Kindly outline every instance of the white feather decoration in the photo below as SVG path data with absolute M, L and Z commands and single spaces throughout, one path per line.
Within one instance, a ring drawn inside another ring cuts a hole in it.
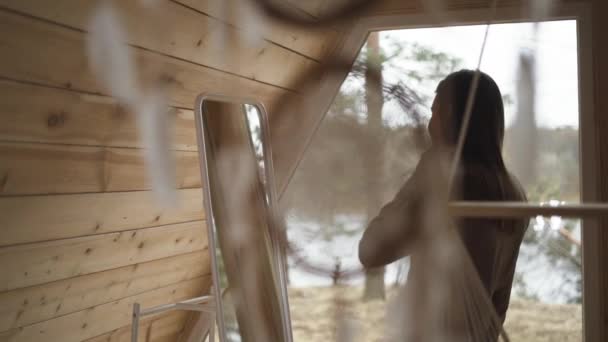
M 102 2 L 96 10 L 89 24 L 89 34 L 87 44 L 87 50 L 90 67 L 97 78 L 110 94 L 137 116 L 138 127 L 145 151 L 146 167 L 152 188 L 159 202 L 164 206 L 171 206 L 176 205 L 175 177 L 175 167 L 174 158 L 170 148 L 170 122 L 168 117 L 166 100 L 163 92 L 157 89 L 147 93 L 142 90 L 140 85 L 137 81 L 136 68 L 129 46 L 125 43 L 128 38 L 115 10 L 109 2 Z
M 237 21 L 243 24 L 241 24 L 244 29 L 239 30 L 240 40 L 247 46 L 256 48 L 262 46 L 266 28 L 264 15 L 261 11 L 259 7 L 254 4 L 249 0 L 239 0 L 236 9 Z
M 173 125 L 173 121 L 169 115 L 168 108 L 164 93 L 160 91 L 148 92 L 142 99 L 136 108 L 139 127 L 142 141 L 145 148 L 145 156 L 149 177 L 158 200 L 164 207 L 174 207 L 177 203 L 177 198 L 175 181 L 176 177 L 175 172 L 175 159 L 170 147 L 171 145 L 170 132 Z
M 89 31 L 87 49 L 89 64 L 95 75 L 101 83 L 110 93 L 114 97 L 121 102 L 130 106 L 135 105 L 141 96 L 135 74 L 135 67 L 131 53 L 125 41 L 127 36 L 115 10 L 109 2 L 102 2 L 95 11 L 89 24 Z

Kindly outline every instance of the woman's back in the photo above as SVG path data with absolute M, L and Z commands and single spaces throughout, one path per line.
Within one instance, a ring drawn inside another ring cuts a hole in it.
M 458 224 L 459 232 L 464 246 L 469 254 L 481 281 L 488 293 L 493 303 L 499 318 L 504 321 L 509 301 L 516 263 L 519 251 L 528 223 L 528 219 L 462 219 Z M 506 172 L 478 164 L 464 166 L 460 200 L 471 201 L 512 201 L 519 202 L 526 201 L 526 197 L 517 180 Z
M 504 320 L 509 301 L 518 253 L 527 225 L 527 220 L 466 218 L 454 221 L 447 216 L 447 200 L 484 201 L 525 201 L 525 195 L 515 178 L 509 175 L 502 157 L 502 147 L 504 135 L 504 109 L 500 89 L 490 76 L 478 71 L 462 70 L 449 75 L 439 83 L 431 109 L 432 113 L 428 128 L 432 146 L 423 156 L 415 172 L 390 203 L 386 204 L 368 226 L 359 245 L 359 259 L 367 268 L 385 265 L 407 255 L 411 255 L 411 266 L 405 291 L 408 302 L 405 316 L 412 320 L 408 324 L 413 330 L 406 334 L 413 340 L 428 340 L 428 333 L 442 332 L 453 340 L 495 341 Z M 460 170 L 451 189 L 445 165 L 456 163 Z
M 405 326 L 417 325 L 412 332 L 403 334 L 411 340 L 429 339 L 428 333 L 441 332 L 450 336 L 455 341 L 491 341 L 497 338 L 507 311 L 519 248 L 527 226 L 527 220 L 517 219 L 455 219 L 444 227 L 419 227 L 434 234 L 423 237 L 419 237 L 409 250 L 411 265 L 406 284 L 406 298 L 402 302 L 405 306 L 405 317 L 414 317 L 405 322 Z M 457 182 L 458 186 L 452 199 L 470 201 L 526 201 L 525 196 L 516 179 L 506 173 L 478 164 L 464 167 Z M 433 165 L 423 161 L 414 175 L 404 187 L 418 190 L 424 188 L 425 177 L 432 172 Z M 426 193 L 408 195 L 410 201 L 424 200 Z M 413 211 L 406 215 L 411 219 L 417 216 Z M 424 225 L 423 220 L 414 219 L 419 225 Z M 437 306 L 433 312 L 433 302 Z M 420 327 L 421 321 L 427 321 Z

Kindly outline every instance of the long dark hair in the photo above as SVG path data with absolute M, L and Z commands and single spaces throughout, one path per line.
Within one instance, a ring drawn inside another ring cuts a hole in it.
M 480 71 L 478 86 L 476 90 L 470 118 L 461 156 L 462 164 L 479 163 L 492 168 L 497 168 L 502 171 L 507 171 L 502 156 L 502 147 L 505 127 L 504 120 L 504 109 L 502 95 L 498 86 L 490 76 Z M 456 145 L 462 126 L 469 94 L 475 75 L 475 71 L 469 70 L 462 70 L 452 73 L 440 82 L 437 88 L 437 95 L 445 98 L 451 105 L 451 114 L 449 120 L 443 120 L 443 132 L 447 135 L 446 139 L 449 144 Z

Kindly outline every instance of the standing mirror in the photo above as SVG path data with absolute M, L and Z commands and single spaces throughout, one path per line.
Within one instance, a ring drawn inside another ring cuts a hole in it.
M 275 210 L 276 206 L 273 171 L 266 112 L 261 104 L 249 100 L 215 95 L 203 95 L 197 100 L 196 119 L 204 198 L 207 215 L 207 225 L 214 283 L 213 290 L 217 305 L 216 318 L 220 341 L 224 342 L 241 341 L 291 341 L 291 328 L 289 322 L 285 270 L 280 247 Z

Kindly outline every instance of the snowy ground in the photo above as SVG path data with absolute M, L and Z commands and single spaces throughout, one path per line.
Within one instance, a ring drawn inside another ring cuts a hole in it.
M 385 302 L 381 301 L 361 302 L 361 287 L 343 286 L 339 287 L 320 287 L 294 288 L 290 289 L 289 296 L 291 316 L 295 342 L 320 341 L 336 341 L 336 310 L 340 302 L 345 308 L 346 315 L 340 317 L 348 317 L 347 326 L 352 338 L 347 341 L 352 342 L 383 341 L 383 336 L 385 332 Z M 572 304 L 545 304 L 514 298 L 512 302 L 507 316 L 506 329 L 512 342 L 573 342 L 582 340 L 582 321 L 581 306 Z
M 318 223 L 301 221 L 294 219 L 288 220 L 288 233 L 289 239 L 297 249 L 300 258 L 311 264 L 326 270 L 325 274 L 320 275 L 309 272 L 306 268 L 294 264 L 292 258 L 289 259 L 289 275 L 290 285 L 294 287 L 330 286 L 332 281 L 331 273 L 337 260 L 339 260 L 343 271 L 358 270 L 362 267 L 358 258 L 358 244 L 362 234 L 364 221 L 361 217 L 339 217 L 339 223 L 347 233 L 332 235 L 328 238 L 324 238 L 323 230 Z M 579 294 L 572 280 L 577 274 L 565 272 L 563 268 L 551 263 L 547 256 L 542 250 L 543 246 L 537 243 L 522 245 L 516 271 L 525 284 L 525 292 L 538 298 L 545 303 L 562 304 Z M 392 284 L 397 280 L 400 266 L 404 270 L 399 278 L 403 282 L 410 262 L 405 257 L 400 264 L 394 263 L 387 266 L 385 276 L 385 284 Z M 361 286 L 365 280 L 361 272 L 361 276 L 345 280 L 350 286 Z M 546 229 L 546 233 L 539 243 L 548 243 L 548 234 L 555 234 L 555 230 Z M 580 224 L 574 232 L 575 237 L 580 238 Z M 567 263 L 566 259 L 561 263 Z

